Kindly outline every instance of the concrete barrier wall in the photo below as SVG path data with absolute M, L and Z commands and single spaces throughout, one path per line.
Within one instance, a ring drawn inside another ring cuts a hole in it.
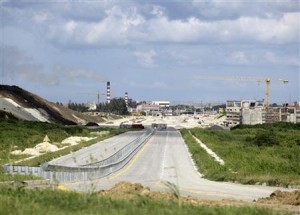
M 50 180 L 50 183 L 67 183 L 79 181 L 86 181 L 104 177 L 117 171 L 124 167 L 138 151 L 151 137 L 154 131 L 152 130 L 140 137 L 124 147 L 110 157 L 102 161 L 83 166 L 75 167 L 71 167 L 52 165 L 45 164 L 41 166 L 27 166 L 5 165 L 3 166 L 5 173 L 16 174 L 33 175 L 41 177 Z

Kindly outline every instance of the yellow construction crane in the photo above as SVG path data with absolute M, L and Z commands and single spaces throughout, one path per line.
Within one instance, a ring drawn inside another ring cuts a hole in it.
M 194 79 L 199 80 L 218 80 L 223 81 L 221 80 L 239 81 L 255 81 L 259 83 L 264 82 L 266 83 L 265 94 L 265 99 L 264 104 L 265 102 L 265 107 L 268 108 L 270 104 L 270 88 L 271 78 L 267 77 L 267 78 L 246 77 L 240 76 L 195 76 Z M 289 80 L 280 79 L 277 80 L 280 81 L 287 85 L 288 81 Z

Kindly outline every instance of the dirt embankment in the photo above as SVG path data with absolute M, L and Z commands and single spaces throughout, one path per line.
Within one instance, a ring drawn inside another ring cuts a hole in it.
M 17 86 L 0 85 L 0 96 L 11 99 L 17 103 L 21 106 L 25 108 L 32 108 L 38 110 L 43 110 L 46 114 L 49 119 L 49 121 L 66 125 L 73 125 L 80 124 L 84 125 L 88 122 L 103 122 L 104 120 L 99 116 L 91 116 L 85 115 L 75 111 L 69 109 L 60 105 L 57 105 L 42 98 Z
M 76 123 L 72 120 L 70 120 L 62 116 L 62 114 L 60 113 L 51 106 L 55 105 L 51 103 L 42 98 L 27 91 L 21 88 L 16 86 L 0 85 L 0 89 L 1 95 L 5 97 L 10 98 L 19 104 L 23 107 L 27 108 L 42 109 L 46 112 L 51 119 L 49 120 L 67 125 L 76 125 Z
M 272 204 L 289 205 L 298 206 L 300 207 L 300 190 L 296 190 L 292 192 L 289 192 L 277 190 L 270 195 L 270 197 L 265 198 L 261 198 L 257 200 L 257 203 L 268 204 Z M 300 208 L 298 209 L 300 210 Z
M 113 198 L 124 199 L 137 199 L 142 196 L 160 200 L 178 201 L 181 204 L 207 205 L 222 206 L 247 206 L 268 208 L 274 210 L 278 211 L 291 212 L 295 214 L 300 214 L 300 209 L 299 205 L 300 199 L 300 190 L 289 192 L 276 191 L 266 198 L 261 198 L 251 203 L 242 201 L 227 199 L 216 201 L 212 200 L 208 200 L 198 199 L 190 196 L 177 198 L 175 194 L 164 192 L 157 192 L 151 191 L 149 187 L 145 187 L 138 183 L 133 184 L 128 182 L 120 182 L 113 187 L 109 190 L 105 190 L 99 191 L 99 195 L 109 196 Z

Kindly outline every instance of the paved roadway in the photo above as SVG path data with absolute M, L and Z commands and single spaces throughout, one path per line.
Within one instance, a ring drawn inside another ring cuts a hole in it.
M 163 183 L 167 181 L 174 183 L 180 188 L 180 193 L 185 196 L 190 195 L 200 198 L 211 199 L 224 199 L 228 198 L 232 199 L 247 200 L 251 201 L 260 197 L 265 197 L 269 195 L 278 188 L 274 187 L 248 185 L 244 185 L 224 182 L 214 182 L 201 178 L 199 173 L 195 170 L 187 148 L 179 132 L 174 129 L 170 129 L 163 131 L 157 131 L 155 135 L 151 138 L 128 164 L 120 171 L 110 176 L 96 180 L 84 182 L 78 182 L 64 185 L 67 189 L 71 189 L 85 191 L 91 188 L 98 190 L 107 189 L 111 188 L 113 185 L 121 181 L 137 182 L 141 183 L 145 186 L 149 186 L 153 190 L 167 190 Z
M 105 140 L 97 143 L 93 145 L 82 149 L 71 154 L 69 154 L 53 160 L 48 163 L 55 165 L 65 166 L 72 167 L 78 167 L 78 166 L 100 161 L 112 155 L 125 146 L 142 135 L 146 133 L 146 129 L 142 131 L 132 131 L 121 134 Z

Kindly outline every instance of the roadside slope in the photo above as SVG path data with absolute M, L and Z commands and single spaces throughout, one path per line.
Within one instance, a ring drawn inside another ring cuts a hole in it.
M 73 111 L 65 107 L 55 104 L 44 99 L 39 96 L 25 90 L 17 86 L 0 85 L 0 110 L 11 113 L 18 118 L 25 120 L 32 121 L 46 121 L 68 125 L 85 124 L 90 121 L 97 122 L 101 122 L 104 120 L 100 117 L 95 117 L 84 115 L 75 111 Z

